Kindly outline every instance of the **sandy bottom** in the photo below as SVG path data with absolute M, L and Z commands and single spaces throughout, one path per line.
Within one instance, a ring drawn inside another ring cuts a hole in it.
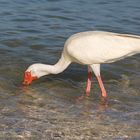
M 29 87 L 23 87 L 17 84 L 17 82 L 11 81 L 3 82 L 6 80 L 2 78 L 0 85 L 0 103 L 1 101 L 0 110 L 0 138 L 5 140 L 12 139 L 16 139 L 20 140 L 24 139 L 39 140 L 37 139 L 46 140 L 91 140 L 95 139 L 122 140 L 131 139 L 138 140 L 140 137 L 140 112 L 139 93 L 140 89 L 138 86 L 139 82 L 139 78 L 135 77 L 129 77 L 129 80 L 126 81 L 126 77 L 119 81 L 111 80 L 105 83 L 108 93 L 109 98 L 109 102 L 108 106 L 102 105 L 99 95 L 100 95 L 100 91 L 97 83 L 95 82 L 91 92 L 91 96 L 81 101 L 76 101 L 77 97 L 81 95 L 84 91 L 85 83 L 76 83 L 62 79 L 44 78 L 35 82 Z

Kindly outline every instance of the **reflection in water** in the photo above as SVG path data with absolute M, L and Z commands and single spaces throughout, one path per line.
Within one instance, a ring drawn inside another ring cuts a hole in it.
M 102 74 L 108 94 L 108 104 L 104 105 L 100 98 L 100 90 L 95 77 L 93 77 L 92 91 L 90 97 L 77 102 L 77 97 L 83 94 L 86 86 L 87 67 L 76 64 L 71 65 L 64 73 L 57 75 L 51 75 L 40 79 L 34 82 L 31 86 L 25 87 L 21 85 L 23 74 L 27 67 L 33 63 L 45 63 L 54 64 L 60 56 L 63 45 L 67 37 L 76 32 L 88 30 L 104 30 L 117 32 L 139 34 L 139 30 L 140 5 L 138 1 L 107 1 L 103 0 L 103 2 L 88 0 L 86 2 L 77 0 L 66 1 L 46 0 L 48 1 L 39 0 L 29 1 L 25 0 L 23 1 L 13 0 L 15 1 L 6 0 L 4 1 L 0 1 L 0 54 L 0 91 L 0 139 L 54 139 L 61 140 L 66 139 L 70 140 L 89 139 L 133 139 L 138 140 L 140 137 L 140 96 L 139 98 L 140 90 L 139 83 L 140 85 L 140 56 L 138 55 L 131 57 L 119 62 L 102 66 Z

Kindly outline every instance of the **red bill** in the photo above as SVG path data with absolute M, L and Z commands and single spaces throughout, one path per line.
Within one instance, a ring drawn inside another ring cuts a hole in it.
M 37 79 L 37 77 L 36 76 L 32 76 L 31 72 L 25 72 L 24 75 L 24 80 L 22 84 L 25 85 L 29 85 L 33 82 L 32 81 Z

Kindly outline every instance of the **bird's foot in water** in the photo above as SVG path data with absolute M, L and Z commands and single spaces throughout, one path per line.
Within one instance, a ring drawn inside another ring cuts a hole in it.
M 83 94 L 80 96 L 75 100 L 80 101 L 81 101 L 85 99 L 89 98 L 89 95 L 85 94 Z
M 102 95 L 101 100 L 101 105 L 102 105 L 107 107 L 108 105 L 108 98 L 107 97 L 103 97 Z

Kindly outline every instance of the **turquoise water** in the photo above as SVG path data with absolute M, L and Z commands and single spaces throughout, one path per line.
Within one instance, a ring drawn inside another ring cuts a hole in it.
M 23 79 L 23 73 L 28 66 L 33 63 L 47 63 L 52 64 L 56 63 L 60 56 L 65 40 L 71 35 L 77 32 L 91 30 L 102 30 L 123 33 L 127 33 L 140 35 L 139 29 L 140 21 L 140 0 L 130 0 L 124 1 L 118 0 L 114 1 L 106 0 L 79 0 L 75 1 L 61 0 L 32 0 L 28 1 L 16 0 L 0 0 L 0 7 L 0 79 L 0 139 L 7 139 L 73 139 L 77 140 L 82 139 L 115 139 L 119 140 L 126 139 L 131 139 L 138 140 L 140 137 L 140 96 L 140 55 L 136 55 L 121 61 L 115 63 L 102 65 L 102 74 L 109 97 L 109 103 L 108 107 L 102 106 L 100 102 L 100 89 L 94 76 L 93 81 L 91 97 L 80 102 L 76 101 L 77 97 L 84 93 L 86 84 L 87 72 L 87 67 L 76 64 L 72 64 L 64 73 L 57 75 L 51 75 L 38 80 L 28 87 L 23 87 L 21 83 Z

